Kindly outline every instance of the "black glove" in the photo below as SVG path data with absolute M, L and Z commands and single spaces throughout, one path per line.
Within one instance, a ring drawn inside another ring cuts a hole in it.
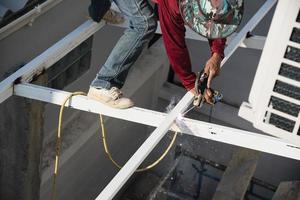
M 91 3 L 89 7 L 88 6 L 89 15 L 92 19 L 94 21 L 98 23 L 99 23 L 104 15 L 109 9 L 111 5 L 111 4 L 110 0 L 91 0 Z

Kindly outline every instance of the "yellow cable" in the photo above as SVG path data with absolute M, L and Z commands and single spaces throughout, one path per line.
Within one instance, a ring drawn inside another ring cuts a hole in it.
M 142 168 L 136 170 L 136 172 L 140 172 L 148 170 L 154 167 L 161 162 L 168 153 L 171 148 L 174 144 L 177 136 L 178 134 L 178 132 L 175 132 L 173 137 L 169 145 L 159 158 L 151 164 L 146 167 Z M 108 148 L 108 146 L 106 140 L 106 132 L 105 130 L 103 118 L 101 114 L 100 115 L 100 123 L 102 135 L 103 144 L 105 151 L 108 156 L 108 157 L 117 168 L 122 168 L 112 157 L 112 156 Z
M 56 152 L 54 168 L 53 176 L 52 189 L 51 196 L 51 200 L 55 200 L 56 198 L 56 189 L 57 183 L 58 169 L 60 153 L 61 145 L 61 130 L 63 114 L 65 106 L 65 105 L 71 97 L 79 95 L 83 95 L 86 96 L 86 93 L 82 92 L 74 92 L 69 95 L 63 102 L 60 108 L 58 126 L 57 136 L 56 147 Z M 136 172 L 142 172 L 150 169 L 154 167 L 161 162 L 168 153 L 171 148 L 174 144 L 175 143 L 178 132 L 174 132 L 174 135 L 169 145 L 159 158 L 151 164 L 143 168 L 137 169 Z M 117 168 L 122 168 L 122 166 L 117 163 L 113 158 L 108 148 L 108 147 L 106 139 L 106 133 L 105 129 L 104 122 L 102 115 L 100 113 L 100 121 L 99 119 L 101 129 L 102 139 L 105 152 L 106 153 L 108 157 Z
M 51 196 L 51 200 L 55 200 L 56 198 L 56 190 L 58 171 L 59 159 L 60 155 L 61 143 L 61 129 L 63 114 L 64 109 L 67 102 L 72 96 L 81 95 L 86 95 L 86 93 L 82 92 L 73 92 L 75 93 L 71 93 L 63 102 L 60 108 L 58 126 L 57 136 L 56 147 L 56 152 L 54 168 L 53 176 L 52 189 Z

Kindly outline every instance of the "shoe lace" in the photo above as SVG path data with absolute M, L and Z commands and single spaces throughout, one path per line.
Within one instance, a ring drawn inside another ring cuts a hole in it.
M 114 100 L 118 99 L 122 96 L 122 92 L 117 88 L 116 87 L 112 87 L 110 90 L 110 94 L 113 98 Z
M 117 16 L 116 15 L 115 11 L 114 11 L 110 9 L 106 12 L 105 17 L 109 18 L 113 17 Z

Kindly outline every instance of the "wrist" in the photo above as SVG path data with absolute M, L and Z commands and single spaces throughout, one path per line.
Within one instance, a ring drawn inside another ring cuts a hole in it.
M 223 58 L 219 53 L 213 53 L 211 57 L 211 58 L 213 61 L 214 62 L 218 65 L 220 65 L 221 62 Z
M 219 53 L 215 52 L 212 54 L 213 59 L 214 58 L 220 60 L 222 60 L 222 57 Z

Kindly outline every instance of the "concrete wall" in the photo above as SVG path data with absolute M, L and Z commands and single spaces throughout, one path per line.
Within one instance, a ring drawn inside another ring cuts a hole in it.
M 6 200 L 17 199 L 38 199 L 39 197 L 40 173 L 39 175 L 40 167 L 40 153 L 42 148 L 43 130 L 43 121 L 44 105 L 43 103 L 30 100 L 25 100 L 19 97 L 13 97 L 3 105 L 1 103 L 0 110 L 1 113 L 0 122 L 0 199 Z M 40 79 L 39 82 L 45 81 Z

